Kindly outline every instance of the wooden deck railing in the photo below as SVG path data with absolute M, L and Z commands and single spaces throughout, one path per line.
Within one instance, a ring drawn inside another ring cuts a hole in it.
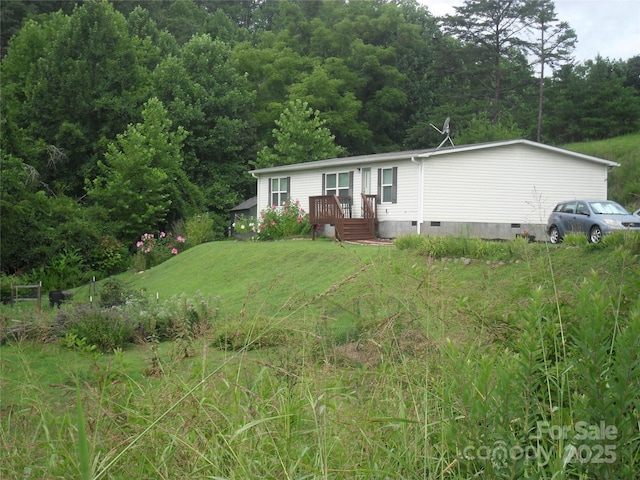
M 377 208 L 376 195 L 371 195 L 362 193 L 362 217 L 366 220 L 369 231 L 372 237 L 375 237 L 375 232 L 377 217 Z
M 312 226 L 312 239 L 315 239 L 316 226 L 324 224 L 333 224 L 338 235 L 344 235 L 344 222 L 345 214 L 337 195 L 328 195 L 326 196 L 319 196 L 309 197 L 309 220 Z
M 312 226 L 312 239 L 315 239 L 317 225 L 330 224 L 334 225 L 337 237 L 341 239 L 345 238 L 345 218 L 352 218 L 352 204 L 351 197 L 339 197 L 335 195 L 309 197 L 309 220 Z M 375 229 L 377 218 L 377 212 L 376 195 L 368 195 L 362 194 L 362 218 L 366 223 L 371 238 L 375 238 Z

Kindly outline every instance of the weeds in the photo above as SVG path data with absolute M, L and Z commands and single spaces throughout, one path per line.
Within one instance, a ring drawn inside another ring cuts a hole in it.
M 216 299 L 176 297 L 162 303 L 137 301 L 124 306 L 150 339 L 137 362 L 126 361 L 142 349 L 116 349 L 114 355 L 95 357 L 79 335 L 64 337 L 75 348 L 61 351 L 95 370 L 92 377 L 74 368 L 63 373 L 62 392 L 50 392 L 51 381 L 42 379 L 28 340 L 9 346 L 2 358 L 3 378 L 8 369 L 22 368 L 21 375 L 6 375 L 15 391 L 10 405 L 2 404 L 0 447 L 11 454 L 0 466 L 0 476 L 10 478 L 298 478 L 437 479 L 450 478 L 633 479 L 640 465 L 640 436 L 638 432 L 640 311 L 637 294 L 637 259 L 619 242 L 597 253 L 605 255 L 609 266 L 577 277 L 576 260 L 597 261 L 587 247 L 560 246 L 545 253 L 543 247 L 525 242 L 502 242 L 499 254 L 517 256 L 521 263 L 494 264 L 433 262 L 414 253 L 421 245 L 416 241 L 406 255 L 366 263 L 316 296 L 285 298 L 276 314 L 266 314 L 271 305 L 256 305 L 229 318 L 220 316 Z M 462 251 L 471 258 L 472 242 L 441 249 L 445 256 Z M 158 332 L 181 332 L 180 342 L 160 342 Z M 188 344 L 189 355 L 176 355 L 174 344 Z

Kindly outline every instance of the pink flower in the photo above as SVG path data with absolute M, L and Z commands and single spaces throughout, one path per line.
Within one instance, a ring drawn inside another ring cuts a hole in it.
M 301 216 L 298 216 L 296 220 L 297 220 L 297 221 L 299 224 L 302 220 Z
M 164 238 L 166 236 L 165 232 L 161 232 L 160 234 L 160 238 Z
M 298 200 L 296 200 L 295 203 L 295 205 L 300 205 L 300 201 Z
M 138 241 L 136 245 L 139 248 L 144 245 L 144 242 L 140 241 Z
M 178 250 L 175 248 L 174 247 L 171 251 L 172 254 L 176 255 L 178 254 Z
M 182 236 L 178 236 L 177 239 L 178 242 L 183 243 L 186 241 Z
M 275 224 L 275 221 L 272 220 L 270 224 L 272 226 L 276 225 Z

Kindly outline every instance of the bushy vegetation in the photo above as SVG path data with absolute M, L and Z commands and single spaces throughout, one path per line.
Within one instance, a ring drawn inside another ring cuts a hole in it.
M 0 266 L 3 273 L 26 275 L 50 289 L 69 288 L 95 276 L 101 280 L 131 266 L 131 256 L 141 235 L 171 231 L 187 239 L 186 247 L 229 237 L 228 210 L 255 194 L 255 179 L 247 172 L 253 167 L 437 146 L 442 136 L 430 126 L 450 117 L 455 145 L 521 137 L 554 145 L 621 136 L 623 140 L 598 145 L 595 154 L 622 164 L 612 172 L 610 196 L 628 206 L 638 203 L 637 132 L 640 125 L 640 86 L 637 73 L 638 57 L 620 61 L 600 57 L 577 65 L 569 61 L 575 34 L 557 15 L 552 1 L 519 0 L 502 6 L 489 2 L 463 2 L 458 15 L 436 20 L 424 2 L 355 0 L 347 2 L 283 0 L 246 2 L 175 0 L 156 2 L 16 2 L 3 0 L 0 73 L 2 80 L 0 169 L 2 173 Z M 559 42 L 550 48 L 530 43 L 542 27 L 557 29 Z M 522 59 L 534 58 L 555 68 L 542 78 Z M 514 28 L 504 30 L 502 20 Z M 275 229 L 266 236 L 282 234 Z
M 232 226 L 234 230 L 237 234 L 252 234 L 251 239 L 265 241 L 282 239 L 300 236 L 308 236 L 311 231 L 311 226 L 309 222 L 308 215 L 300 206 L 300 201 L 287 201 L 283 206 L 270 206 L 260 212 L 259 218 L 239 216 Z
M 333 249 L 330 265 L 342 260 L 342 274 L 315 268 L 316 291 L 293 287 L 294 269 L 303 268 L 308 275 L 308 262 L 287 265 L 287 274 L 270 284 L 254 284 L 234 306 L 202 293 L 172 297 L 164 302 L 129 295 L 125 306 L 106 310 L 124 312 L 147 337 L 138 346 L 103 355 L 76 334 L 60 335 L 57 343 L 38 344 L 14 338 L 2 349 L 8 389 L 2 407 L 0 446 L 13 454 L 0 466 L 2 476 L 30 475 L 88 478 L 206 476 L 229 478 L 323 477 L 328 478 L 486 478 L 634 479 L 640 464 L 640 442 L 637 431 L 640 372 L 640 275 L 637 236 L 615 235 L 594 250 L 589 244 L 538 245 L 525 240 L 493 243 L 484 250 L 472 240 L 401 238 L 395 247 L 338 246 L 330 242 L 279 242 L 276 264 L 284 258 Z M 175 285 L 175 274 L 189 258 L 187 254 L 153 272 Z M 236 250 L 271 252 L 271 244 L 225 242 Z M 470 262 L 439 261 L 464 255 Z M 57 369 L 48 370 L 52 354 L 57 360 Z M 68 306 L 56 315 L 74 315 Z M 222 271 L 225 261 L 214 254 Z

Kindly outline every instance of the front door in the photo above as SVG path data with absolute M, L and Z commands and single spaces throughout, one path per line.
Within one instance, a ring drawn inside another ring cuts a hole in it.
M 361 190 L 363 194 L 367 195 L 371 194 L 371 168 L 362 168 L 361 171 L 361 183 L 362 187 Z

